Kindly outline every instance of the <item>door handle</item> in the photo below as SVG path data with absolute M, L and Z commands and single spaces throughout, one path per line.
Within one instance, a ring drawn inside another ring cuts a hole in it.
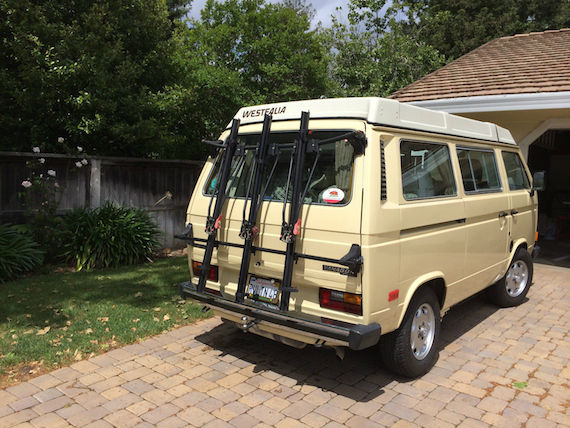
M 510 214 L 513 215 L 518 214 L 518 211 L 513 209 L 514 210 L 511 210 Z
M 498 217 L 500 217 L 498 218 L 505 217 L 509 214 L 506 212 L 503 212 L 499 213 Z

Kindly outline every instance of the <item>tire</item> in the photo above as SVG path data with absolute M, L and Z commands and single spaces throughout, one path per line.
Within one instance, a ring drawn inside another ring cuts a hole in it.
M 440 304 L 435 294 L 430 288 L 423 288 L 418 291 L 411 300 L 401 325 L 397 330 L 382 337 L 380 344 L 381 357 L 387 368 L 399 375 L 409 378 L 416 378 L 428 372 L 435 364 L 439 355 L 440 317 Z M 417 328 L 422 326 L 422 332 Z
M 530 254 L 523 248 L 518 248 L 505 275 L 488 289 L 488 295 L 493 303 L 501 307 L 511 307 L 520 305 L 524 301 L 532 283 L 533 271 L 533 263 Z

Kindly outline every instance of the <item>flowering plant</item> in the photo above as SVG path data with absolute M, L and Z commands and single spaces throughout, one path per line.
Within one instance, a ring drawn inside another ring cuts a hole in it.
M 27 227 L 35 240 L 46 252 L 46 260 L 51 261 L 57 258 L 63 239 L 61 232 L 62 219 L 56 215 L 63 193 L 57 180 L 58 173 L 55 169 L 47 168 L 45 157 L 35 157 L 26 163 L 29 174 L 21 183 L 23 191 L 19 193 L 24 205 L 24 213 L 28 222 Z M 77 153 L 73 153 L 67 145 L 63 137 L 59 137 L 58 142 L 62 147 L 62 152 L 67 152 L 67 154 L 80 157 L 75 164 L 75 168 L 81 168 L 89 163 L 81 147 L 77 147 Z M 31 152 L 41 156 L 41 147 L 33 147 Z

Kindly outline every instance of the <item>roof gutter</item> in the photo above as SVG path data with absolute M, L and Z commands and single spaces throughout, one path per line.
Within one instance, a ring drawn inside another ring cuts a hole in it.
M 420 107 L 451 113 L 464 113 L 481 112 L 504 111 L 536 110 L 559 109 L 570 108 L 570 91 L 564 92 L 549 92 L 499 95 L 481 96 L 438 99 L 434 100 L 416 101 L 409 102 L 409 104 Z

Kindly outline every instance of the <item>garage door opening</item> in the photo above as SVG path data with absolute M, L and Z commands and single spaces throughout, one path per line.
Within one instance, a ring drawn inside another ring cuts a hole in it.
M 542 251 L 536 261 L 561 266 L 570 267 L 570 130 L 548 130 L 529 146 L 528 164 L 532 173 L 542 170 L 546 171 L 546 189 L 538 193 L 539 203 L 539 240 L 538 244 Z

